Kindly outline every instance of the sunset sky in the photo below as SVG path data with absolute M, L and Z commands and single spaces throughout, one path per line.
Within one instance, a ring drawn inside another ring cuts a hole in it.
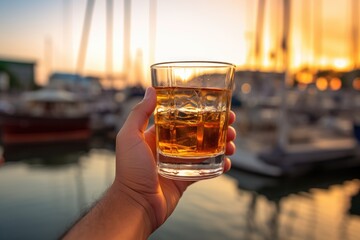
M 144 71 L 145 82 L 149 65 L 155 62 L 182 60 L 202 60 L 225 61 L 236 64 L 240 68 L 247 69 L 257 67 L 262 70 L 281 70 L 280 44 L 282 28 L 282 0 L 267 0 L 265 7 L 263 38 L 261 42 L 261 51 L 259 59 L 255 60 L 254 51 L 256 32 L 257 0 L 131 0 L 131 68 L 125 70 L 133 73 L 141 52 Z M 84 19 L 86 0 L 0 0 L 0 58 L 36 61 L 37 65 L 36 78 L 39 83 L 46 83 L 50 71 L 75 71 Z M 293 0 L 291 11 L 291 32 L 290 39 L 291 67 L 295 69 L 305 66 L 315 66 L 323 68 L 336 67 L 340 69 L 352 68 L 353 62 L 351 35 L 351 0 Z M 84 73 L 104 75 L 106 67 L 106 0 L 96 0 L 91 25 L 86 59 L 84 65 Z M 123 66 L 123 0 L 114 0 L 113 49 L 113 73 L 118 74 L 124 71 Z M 149 29 L 156 29 L 154 59 L 150 61 L 149 40 Z M 156 27 L 149 28 L 149 10 L 151 1 L 156 4 Z

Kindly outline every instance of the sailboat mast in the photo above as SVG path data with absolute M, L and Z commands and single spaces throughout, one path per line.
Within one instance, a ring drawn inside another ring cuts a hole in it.
M 289 42 L 290 22 L 290 0 L 284 0 L 283 3 L 284 12 L 283 19 L 283 30 L 282 43 L 283 61 L 283 65 L 284 71 L 285 73 L 288 69 L 289 63 L 289 58 L 288 53 L 289 47 L 288 49 Z
M 354 67 L 354 69 L 356 69 L 360 67 L 359 60 L 359 14 L 358 16 L 359 8 L 359 1 L 357 0 L 352 0 L 352 4 L 351 2 L 352 8 L 352 12 L 351 16 L 352 24 L 351 23 L 352 29 L 351 33 L 352 37 L 352 56 Z
M 63 66 L 66 70 L 66 68 L 73 70 L 73 65 L 72 52 L 73 52 L 71 39 L 72 41 L 72 33 L 70 28 L 72 20 L 72 11 L 71 4 L 70 0 L 63 0 L 63 23 L 62 27 L 63 35 L 63 50 L 62 48 L 63 56 Z
M 281 102 L 279 111 L 278 130 L 278 148 L 283 151 L 286 151 L 288 144 L 289 124 L 287 114 L 287 90 L 288 86 L 292 84 L 292 80 L 290 76 L 289 69 L 290 58 L 289 57 L 289 44 L 290 22 L 290 18 L 291 0 L 283 0 L 283 31 L 282 42 L 283 64 L 284 80 L 282 81 L 281 98 Z
M 52 39 L 50 36 L 46 36 L 44 42 L 44 51 L 45 67 L 46 79 L 49 79 L 50 73 L 51 75 L 52 68 L 52 64 L 53 46 Z
M 261 49 L 263 38 L 263 30 L 264 20 L 265 4 L 265 0 L 259 0 L 258 3 L 257 17 L 256 24 L 256 30 L 255 49 L 255 67 L 258 68 L 259 68 L 261 64 L 261 60 L 262 48 Z
M 156 13 L 157 5 L 157 0 L 150 0 L 149 20 L 149 60 L 150 64 L 153 64 L 155 60 L 155 56 L 156 40 L 156 23 L 157 11 Z
M 113 71 L 113 0 L 107 0 L 106 5 L 106 18 L 107 20 L 106 29 L 106 73 L 107 79 L 109 79 L 111 83 L 112 88 L 113 86 L 113 81 L 112 77 Z
M 317 65 L 318 69 L 321 65 L 322 53 L 322 39 L 323 35 L 322 22 L 322 0 L 316 0 L 318 1 L 314 1 L 315 6 L 314 7 L 314 22 L 315 26 L 314 30 L 315 30 L 314 45 L 315 51 L 315 55 L 317 58 Z
M 86 53 L 89 35 L 93 10 L 94 8 L 95 0 L 88 0 L 87 2 L 85 14 L 83 29 L 79 49 L 77 65 L 77 73 L 82 74 L 84 66 L 85 59 L 86 57 Z
M 128 76 L 127 72 L 130 68 L 130 37 L 131 31 L 130 33 L 131 23 L 131 0 L 124 0 L 124 36 L 123 55 L 123 68 L 124 74 Z
M 302 34 L 302 40 L 304 41 L 303 46 L 307 46 L 308 49 L 311 49 L 311 37 L 310 39 L 311 34 L 309 34 L 311 27 L 311 15 L 312 17 L 309 7 L 309 0 L 303 0 L 302 3 L 302 26 L 301 30 Z M 305 51 L 302 55 L 302 63 L 305 68 L 306 69 L 310 68 L 311 63 L 311 59 L 310 58 L 311 54 L 309 52 Z

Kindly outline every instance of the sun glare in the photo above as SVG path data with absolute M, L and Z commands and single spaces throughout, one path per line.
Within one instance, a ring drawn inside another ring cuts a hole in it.
M 353 80 L 353 84 L 352 84 L 354 89 L 357 90 L 359 90 L 360 92 L 360 77 L 357 78 Z
M 336 77 L 335 77 L 331 79 L 330 82 L 330 89 L 334 91 L 340 90 L 342 86 L 342 83 L 340 79 Z
M 302 71 L 297 74 L 297 79 L 300 83 L 305 84 L 309 84 L 313 82 L 313 73 L 312 73 L 309 71 Z
M 349 63 L 347 59 L 341 58 L 336 58 L 338 59 L 334 59 L 333 64 L 335 69 L 340 70 L 346 69 L 348 67 Z
M 328 82 L 326 78 L 322 77 L 321 77 L 317 79 L 316 82 L 316 87 L 321 91 L 325 91 L 328 87 Z
M 86 1 L 67 1 L 68 6 L 60 11 L 56 6 L 58 1 L 46 1 L 46 15 L 42 16 L 42 9 L 33 4 L 21 4 L 21 9 L 13 8 L 12 4 L 7 5 L 12 16 L 19 10 L 24 11 L 41 16 L 49 21 L 44 21 L 36 17 L 30 19 L 28 15 L 18 15 L 16 19 L 4 18 L 0 23 L 3 34 L 0 49 L 1 55 L 17 58 L 24 58 L 36 61 L 35 82 L 45 85 L 51 71 L 78 72 L 85 75 L 96 75 L 103 79 L 109 76 L 123 76 L 121 86 L 138 82 L 150 83 L 149 65 L 158 62 L 168 62 L 182 60 L 206 60 L 232 62 L 238 66 L 238 70 L 281 71 L 288 69 L 295 73 L 303 69 L 347 71 L 360 59 L 360 53 L 353 52 L 353 39 L 349 37 L 347 32 L 353 26 L 347 20 L 347 9 L 353 0 L 346 0 L 337 5 L 333 3 L 323 4 L 324 12 L 331 9 L 339 15 L 323 14 L 316 17 L 315 5 L 307 4 L 300 0 L 294 2 L 292 6 L 290 29 L 288 38 L 284 39 L 285 33 L 282 1 L 268 1 L 264 6 L 262 23 L 258 17 L 258 1 L 238 1 L 234 0 L 216 1 L 114 1 L 112 14 L 108 16 L 106 1 L 97 1 L 91 13 L 91 21 L 85 25 L 86 9 Z M 297 79 L 300 84 L 317 83 L 310 73 L 304 73 Z M 179 70 L 176 77 L 181 81 L 185 81 L 193 74 L 186 70 Z M 125 2 L 131 2 L 130 14 L 125 14 Z M 138 81 L 135 76 L 141 69 L 142 80 Z M 308 12 L 304 12 L 303 6 L 309 6 Z M 141 56 L 137 54 L 139 48 L 143 50 Z M 194 9 L 200 9 L 202 14 L 191 14 L 199 11 Z M 327 87 L 332 90 L 330 78 Z M 86 47 L 84 51 L 80 51 L 80 46 Z M 320 29 L 316 22 L 322 23 Z M 226 28 L 229 24 L 235 28 Z M 284 40 L 288 40 L 284 49 Z M 25 39 L 27 44 L 21 43 Z M 336 34 L 332 29 L 337 29 Z
M 194 72 L 190 69 L 174 69 L 174 74 L 176 78 L 180 78 L 182 81 L 186 81 L 189 80 L 190 77 L 193 73 Z

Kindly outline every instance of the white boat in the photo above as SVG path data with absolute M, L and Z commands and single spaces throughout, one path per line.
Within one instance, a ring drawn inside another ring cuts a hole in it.
M 63 90 L 45 89 L 23 93 L 20 97 L 12 102 L 12 110 L 0 111 L 1 127 L 1 139 L 4 145 L 17 144 L 24 144 L 43 143 L 65 141 L 73 141 L 86 139 L 91 136 L 90 119 L 90 114 L 86 104 L 77 98 L 75 94 Z

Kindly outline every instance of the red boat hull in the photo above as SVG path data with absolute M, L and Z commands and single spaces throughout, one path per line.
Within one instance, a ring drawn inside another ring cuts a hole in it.
M 84 117 L 71 118 L 47 117 L 41 117 L 22 115 L 0 114 L 2 125 L 2 140 L 3 144 L 28 144 L 33 143 L 65 141 L 83 140 L 89 138 L 91 135 L 90 122 L 90 118 L 86 116 Z

